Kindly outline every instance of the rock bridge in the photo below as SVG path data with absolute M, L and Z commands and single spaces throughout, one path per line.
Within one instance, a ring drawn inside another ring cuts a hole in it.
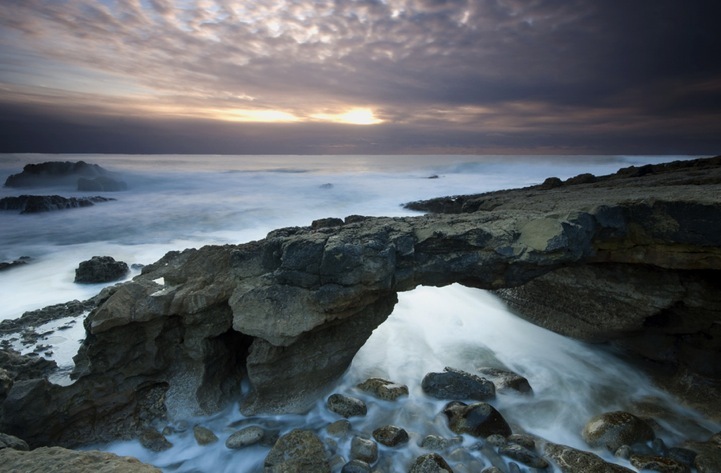
M 581 314 L 596 321 L 570 335 L 607 340 L 650 330 L 675 337 L 677 345 L 691 331 L 705 338 L 704 355 L 719 365 L 719 333 L 718 271 L 721 266 L 721 164 L 718 159 L 705 161 L 703 167 L 656 168 L 613 178 L 548 181 L 539 187 L 468 197 L 448 198 L 422 204 L 421 208 L 447 212 L 399 218 L 354 216 L 316 221 L 310 227 L 277 229 L 262 240 L 239 245 L 215 246 L 169 253 L 130 282 L 103 291 L 100 304 L 85 320 L 87 337 L 76 359 L 73 385 L 55 386 L 44 379 L 16 382 L 4 401 L 1 431 L 21 436 L 33 445 L 72 445 L 126 436 L 156 418 L 214 412 L 239 397 L 245 414 L 305 412 L 347 368 L 372 331 L 391 314 L 399 293 L 421 285 L 442 286 L 454 283 L 485 289 L 524 288 L 529 281 L 543 281 L 562 290 L 588 291 L 584 283 L 598 286 L 604 277 L 617 278 L 603 293 L 612 303 L 607 314 Z M 550 326 L 564 317 L 562 308 L 555 308 L 555 319 L 535 321 Z M 693 365 L 694 357 L 680 355 L 672 363 Z M 660 276 L 673 291 L 657 288 L 658 280 L 648 274 Z M 706 371 L 701 374 L 718 380 L 720 373 Z M 509 299 L 521 300 L 522 293 L 510 293 Z

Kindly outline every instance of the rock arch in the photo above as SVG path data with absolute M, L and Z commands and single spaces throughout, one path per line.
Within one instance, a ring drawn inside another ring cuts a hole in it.
M 715 272 L 721 267 L 721 209 L 719 180 L 705 185 L 658 186 L 654 198 L 648 199 L 648 181 L 626 186 L 585 183 L 570 190 L 559 185 L 479 196 L 469 211 L 398 218 L 354 216 L 313 222 L 310 227 L 281 229 L 270 233 L 265 239 L 240 245 L 215 246 L 170 253 L 145 269 L 132 281 L 104 291 L 102 303 L 86 318 L 87 339 L 76 359 L 75 383 L 63 388 L 38 379 L 13 385 L 4 403 L 3 430 L 26 439 L 33 445 L 48 444 L 72 445 L 126 435 L 165 413 L 214 411 L 239 393 L 240 379 L 248 380 L 251 392 L 245 394 L 241 406 L 245 413 L 304 412 L 346 368 L 373 330 L 390 315 L 399 293 L 423 285 L 442 286 L 453 283 L 487 289 L 515 288 L 557 269 L 612 264 L 662 268 L 667 271 L 705 270 Z

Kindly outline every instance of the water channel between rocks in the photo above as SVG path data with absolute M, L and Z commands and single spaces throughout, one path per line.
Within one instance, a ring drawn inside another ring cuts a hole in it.
M 403 428 L 410 434 L 410 442 L 393 448 L 381 446 L 378 465 L 385 471 L 406 471 L 415 457 L 428 452 L 418 445 L 429 434 L 450 438 L 457 436 L 448 427 L 442 409 L 447 402 L 429 397 L 421 390 L 421 381 L 427 372 L 442 371 L 446 366 L 475 373 L 482 367 L 507 368 L 527 378 L 534 394 L 500 392 L 491 403 L 501 412 L 516 433 L 526 433 L 583 450 L 590 450 L 581 437 L 582 426 L 597 413 L 622 410 L 654 418 L 658 436 L 670 447 L 688 440 L 704 440 L 721 427 L 680 405 L 677 401 L 654 386 L 647 377 L 600 347 L 581 343 L 535 326 L 511 314 L 494 295 L 454 284 L 444 288 L 421 287 L 408 293 L 401 293 L 393 314 L 373 334 L 356 356 L 351 366 L 332 391 L 363 399 L 368 406 L 368 415 L 350 418 L 351 430 L 347 435 L 329 434 L 326 426 L 343 418 L 327 410 L 323 397 L 307 415 L 291 415 L 243 417 L 237 404 L 212 417 L 177 419 L 170 423 L 168 439 L 174 447 L 159 453 L 150 452 L 134 440 L 96 447 L 122 455 L 130 455 L 170 472 L 260 472 L 270 446 L 252 446 L 237 450 L 228 449 L 224 442 L 233 432 L 254 424 L 282 435 L 297 428 L 314 430 L 323 439 L 329 452 L 340 456 L 338 466 L 348 460 L 352 435 L 368 436 L 378 427 L 392 423 Z M 441 453 L 451 466 L 465 465 L 469 472 L 492 466 L 491 459 L 474 447 L 480 440 L 466 435 L 457 447 Z M 377 400 L 355 386 L 370 377 L 380 377 L 409 386 L 409 396 L 393 401 Z M 196 425 L 208 427 L 220 438 L 217 442 L 204 446 L 197 445 L 192 428 Z M 593 451 L 610 461 L 629 466 L 628 462 L 603 451 Z

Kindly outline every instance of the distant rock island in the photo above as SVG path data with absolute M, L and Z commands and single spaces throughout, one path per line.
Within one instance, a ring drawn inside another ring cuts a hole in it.
M 22 214 L 28 214 L 75 208 L 79 208 L 92 206 L 96 203 L 116 200 L 99 196 L 87 197 L 64 197 L 57 195 L 22 195 L 15 197 L 7 197 L 0 199 L 0 210 L 15 210 Z
M 74 186 L 77 191 L 108 192 L 127 190 L 127 184 L 109 171 L 96 164 L 89 164 L 83 161 L 73 162 L 59 162 L 55 161 L 26 165 L 21 173 L 10 175 L 5 182 L 5 187 L 18 188 L 33 188 L 64 185 Z
M 94 301 L 95 307 L 85 320 L 86 338 L 75 360 L 74 385 L 58 387 L 44 378 L 8 380 L 4 396 L 0 431 L 23 438 L 32 446 L 72 446 L 123 437 L 145 438 L 153 420 L 216 412 L 240 396 L 241 380 L 251 387 L 240 403 L 244 414 L 306 412 L 346 370 L 357 351 L 392 311 L 399 293 L 421 285 L 442 286 L 454 283 L 497 291 L 525 317 L 539 325 L 581 339 L 616 343 L 684 401 L 718 420 L 718 400 L 721 395 L 721 230 L 721 156 L 713 158 L 627 168 L 611 176 L 584 175 L 565 181 L 552 177 L 539 186 L 470 196 L 455 196 L 408 205 L 431 214 L 393 218 L 356 216 L 318 220 L 309 226 L 278 229 L 261 241 L 170 252 L 131 281 L 105 289 Z M 446 408 L 453 415 L 488 408 L 455 403 Z M 568 462 L 569 451 L 547 450 L 549 456 Z M 625 419 L 621 413 L 608 419 Z

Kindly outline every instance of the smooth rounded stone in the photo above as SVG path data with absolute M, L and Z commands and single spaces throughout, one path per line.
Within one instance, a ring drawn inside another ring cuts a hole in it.
M 486 442 L 491 445 L 495 447 L 500 447 L 505 445 L 509 442 L 508 441 L 504 435 L 494 434 L 486 437 Z
M 160 452 L 171 448 L 174 445 L 166 439 L 161 433 L 154 429 L 146 428 L 141 433 L 138 439 L 142 446 L 154 452 Z
M 249 426 L 230 435 L 225 443 L 226 447 L 230 449 L 238 449 L 259 443 L 263 439 L 265 432 L 263 429 L 257 426 Z
M 405 443 L 409 441 L 409 436 L 406 430 L 397 426 L 391 425 L 386 425 L 373 431 L 373 438 L 378 442 L 386 446 L 394 447 L 402 443 Z
M 523 446 L 513 443 L 508 443 L 508 444 L 500 447 L 498 453 L 524 464 L 533 468 L 547 468 L 550 464 L 537 453 Z
M 372 470 L 369 464 L 361 460 L 357 459 L 353 459 L 344 465 L 341 470 L 341 473 L 371 473 Z
M 100 283 L 116 281 L 126 276 L 129 271 L 129 267 L 125 262 L 117 261 L 113 258 L 109 256 L 94 256 L 89 260 L 83 261 L 75 271 L 75 278 L 74 282 L 79 283 Z
M 365 416 L 367 413 L 367 407 L 364 401 L 356 398 L 336 393 L 329 397 L 326 404 L 328 409 L 333 412 L 346 418 L 356 416 Z
M 210 444 L 218 441 L 218 437 L 209 429 L 202 426 L 197 425 L 193 427 L 193 432 L 195 439 L 198 444 L 202 446 Z
M 350 432 L 351 427 L 351 423 L 346 419 L 342 419 L 329 424 L 326 427 L 326 432 L 330 435 L 337 437 L 342 437 L 346 435 Z
M 512 434 L 511 428 L 501 414 L 492 406 L 486 403 L 476 403 L 469 405 L 458 401 L 454 401 L 447 404 L 444 408 L 443 412 L 448 419 L 449 427 L 454 433 L 461 434 L 469 434 L 478 437 L 486 437 L 496 434 L 507 436 Z
M 330 464 L 326 458 L 323 444 L 316 434 L 307 430 L 296 429 L 279 438 L 266 457 L 264 464 L 264 473 L 331 473 Z
M 595 448 L 604 447 L 610 451 L 614 452 L 623 445 L 632 445 L 653 440 L 655 435 L 652 429 L 646 422 L 632 414 L 622 411 L 615 411 L 601 414 L 592 418 L 585 426 L 582 432 L 582 436 L 585 442 L 590 446 Z
M 691 471 L 689 466 L 667 457 L 657 456 L 650 456 L 632 455 L 630 458 L 631 465 L 640 470 L 651 470 L 660 473 L 690 473 Z
M 378 445 L 373 440 L 367 439 L 361 437 L 355 436 L 351 441 L 350 459 L 356 459 L 371 464 L 375 462 L 378 458 Z
M 132 457 L 122 457 L 112 453 L 96 451 L 78 451 L 57 447 L 41 447 L 30 451 L 20 451 L 8 448 L 0 450 L 0 471 L 7 472 L 38 473 L 59 472 L 86 473 L 160 473 L 160 470 L 152 466 L 144 464 Z
M 592 453 L 578 450 L 568 446 L 555 444 L 549 442 L 545 444 L 544 453 L 559 470 L 563 473 L 635 473 L 634 470 L 615 464 L 606 462 L 600 457 Z
M 411 466 L 408 473 L 453 473 L 453 471 L 444 458 L 436 453 L 430 453 L 418 457 Z
M 29 447 L 27 443 L 23 440 L 17 437 L 8 434 L 0 433 L 0 450 L 8 448 L 23 451 L 28 451 Z
M 522 446 L 530 450 L 535 450 L 536 446 L 535 445 L 535 440 L 532 436 L 528 435 L 520 434 L 513 434 L 507 437 L 507 442 Z
M 420 447 L 429 450 L 444 450 L 448 448 L 453 445 L 461 444 L 463 440 L 461 437 L 456 437 L 449 439 L 444 438 L 436 435 L 428 435 L 420 442 Z
M 430 396 L 440 399 L 467 399 L 483 401 L 495 398 L 495 388 L 494 384 L 486 379 L 473 374 L 447 367 L 440 373 L 435 372 L 429 373 L 423 378 L 421 386 L 424 392 Z
M 496 368 L 486 367 L 478 368 L 478 372 L 489 379 L 495 386 L 497 392 L 502 392 L 513 391 L 524 394 L 532 394 L 533 390 L 526 378 L 514 372 Z
M 409 395 L 408 387 L 405 385 L 399 384 L 380 378 L 369 378 L 369 379 L 360 384 L 357 385 L 358 388 L 382 400 L 387 400 L 394 401 L 400 397 Z

